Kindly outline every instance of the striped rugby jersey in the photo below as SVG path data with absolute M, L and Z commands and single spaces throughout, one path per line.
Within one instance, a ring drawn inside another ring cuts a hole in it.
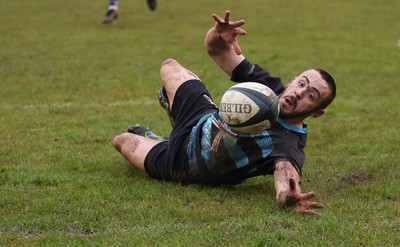
M 203 116 L 191 132 L 187 148 L 187 154 L 190 174 L 194 180 L 201 183 L 216 184 L 237 184 L 248 178 L 261 175 L 273 174 L 275 167 L 275 163 L 281 159 L 285 159 L 291 162 L 300 174 L 305 159 L 305 155 L 303 150 L 306 145 L 307 133 L 307 127 L 305 124 L 302 129 L 291 125 L 280 118 L 268 129 L 254 134 L 236 133 L 223 121 L 219 112 L 214 112 Z M 263 83 L 272 89 L 277 95 L 284 90 L 281 80 L 277 77 L 273 77 L 265 70 L 259 66 L 251 63 L 245 59 L 233 72 L 231 80 L 235 82 L 246 82 L 250 81 Z

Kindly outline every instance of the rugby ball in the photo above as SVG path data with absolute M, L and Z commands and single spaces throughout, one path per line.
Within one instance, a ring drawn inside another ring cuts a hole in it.
M 224 122 L 228 125 L 235 131 L 242 133 L 254 133 L 262 131 L 270 127 L 271 125 L 279 115 L 279 110 L 278 97 L 270 88 L 263 84 L 254 82 L 243 82 L 230 87 L 222 96 L 219 110 Z

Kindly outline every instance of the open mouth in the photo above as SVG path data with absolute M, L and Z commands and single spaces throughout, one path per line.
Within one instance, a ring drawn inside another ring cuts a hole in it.
M 292 97 L 289 96 L 285 98 L 285 101 L 286 105 L 287 105 L 292 108 L 294 108 L 292 109 L 296 108 L 297 102 L 295 101 L 297 100 Z
M 286 104 L 292 107 L 294 105 L 292 101 L 288 99 L 284 100 L 286 101 Z

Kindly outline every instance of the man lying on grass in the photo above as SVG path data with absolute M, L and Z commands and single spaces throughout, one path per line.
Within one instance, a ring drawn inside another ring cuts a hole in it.
M 213 14 L 216 24 L 208 32 L 205 39 L 205 47 L 209 55 L 219 67 L 229 75 L 234 82 L 257 82 L 267 85 L 279 96 L 280 115 L 276 122 L 268 129 L 254 134 L 235 133 L 230 127 L 225 124 L 218 113 L 218 109 L 204 85 L 196 75 L 182 66 L 175 59 L 168 59 L 163 62 L 160 73 L 164 85 L 159 94 L 160 103 L 169 113 L 173 129 L 168 140 L 158 137 L 148 129 L 139 125 L 130 126 L 127 132 L 115 137 L 114 146 L 129 162 L 155 179 L 185 183 L 198 183 L 215 185 L 222 184 L 238 184 L 248 178 L 261 175 L 274 174 L 276 201 L 285 208 L 298 212 L 309 214 L 319 214 L 314 210 L 324 207 L 321 203 L 309 201 L 315 194 L 314 192 L 302 193 L 299 184 L 302 168 L 305 158 L 303 150 L 306 143 L 307 127 L 302 121 L 308 117 L 319 117 L 324 113 L 324 109 L 333 101 L 336 91 L 334 80 L 326 71 L 319 69 L 307 70 L 290 82 L 285 89 L 279 77 L 273 77 L 261 67 L 248 61 L 242 54 L 236 36 L 247 34 L 241 27 L 245 20 L 230 21 L 230 12 L 226 11 L 224 20 Z

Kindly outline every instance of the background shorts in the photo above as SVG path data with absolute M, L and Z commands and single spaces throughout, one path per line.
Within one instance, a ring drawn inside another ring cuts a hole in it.
M 200 80 L 189 80 L 182 84 L 177 90 L 171 111 L 173 117 L 175 121 L 175 125 L 171 133 L 169 141 L 159 143 L 150 150 L 145 160 L 145 170 L 151 177 L 162 180 L 186 183 L 194 182 L 189 173 L 186 150 L 188 139 L 192 129 L 203 115 L 217 111 L 218 109 L 205 86 Z

